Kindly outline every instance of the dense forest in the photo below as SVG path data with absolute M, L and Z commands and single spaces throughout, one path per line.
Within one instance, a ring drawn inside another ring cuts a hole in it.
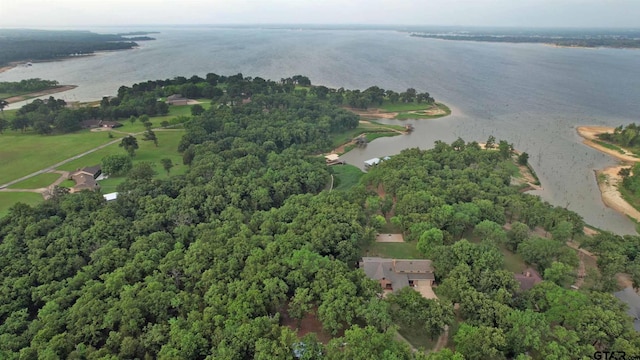
M 636 125 L 635 123 L 631 123 L 626 126 L 620 125 L 614 129 L 613 133 L 609 133 L 607 132 L 599 134 L 598 137 L 603 140 L 624 147 L 628 147 L 633 148 L 640 147 L 640 126 Z
M 569 288 L 576 276 L 578 257 L 564 242 L 583 238 L 583 220 L 572 211 L 550 205 L 511 186 L 513 159 L 510 151 L 482 150 L 478 144 L 459 139 L 451 144 L 436 142 L 431 150 L 409 149 L 371 169 L 356 186 L 340 191 L 326 191 L 333 170 L 316 154 L 326 149 L 332 136 L 358 125 L 358 117 L 325 99 L 294 89 L 304 77 L 276 82 L 238 75 L 218 97 L 216 105 L 187 121 L 180 149 L 189 172 L 160 181 L 134 167 L 119 188 L 118 200 L 106 203 L 99 193 L 60 194 L 38 206 L 15 205 L 0 222 L 0 354 L 3 359 L 370 359 L 549 359 L 592 358 L 595 351 L 625 351 L 628 356 L 640 356 L 640 339 L 622 305 L 610 293 L 615 273 L 638 269 L 626 267 L 628 262 L 636 263 L 640 239 L 604 233 L 583 243 L 604 258 L 592 285 L 575 290 Z M 380 285 L 355 266 L 379 229 L 390 224 L 404 233 L 408 241 L 418 241 L 418 251 L 433 261 L 440 300 L 427 300 L 408 289 L 383 299 Z M 450 348 L 427 355 L 395 340 L 395 328 L 410 326 L 433 340 L 448 326 L 453 341 Z M 523 292 L 505 266 L 504 249 L 517 254 L 542 273 L 545 281 Z M 121 88 L 117 99 L 184 90 L 192 84 L 175 78 L 168 83 L 149 82 Z M 299 338 L 294 326 L 312 313 L 330 338 L 322 340 L 312 333 Z M 207 84 L 217 87 L 220 77 L 208 74 Z M 238 101 L 251 93 L 251 102 Z M 286 86 L 292 91 L 273 91 Z
M 299 132 L 294 138 L 296 143 L 303 143 L 310 132 L 334 132 L 357 126 L 357 118 L 353 114 L 337 108 L 340 104 L 362 109 L 381 104 L 385 101 L 392 103 L 419 103 L 432 104 L 436 101 L 427 92 L 421 93 L 412 88 L 400 93 L 373 86 L 363 91 L 359 90 L 332 89 L 321 85 L 313 86 L 307 77 L 299 75 L 275 81 L 260 78 L 244 77 L 241 73 L 226 77 L 209 72 L 204 79 L 196 75 L 189 78 L 179 76 L 172 79 L 149 81 L 128 87 L 123 86 L 118 89 L 117 97 L 104 97 L 98 106 L 82 106 L 78 108 L 69 108 L 63 100 L 51 97 L 47 100 L 37 99 L 19 109 L 16 115 L 5 125 L 0 124 L 0 132 L 6 127 L 24 132 L 31 129 L 40 134 L 69 133 L 80 129 L 82 121 L 91 119 L 112 120 L 128 119 L 132 117 L 166 115 L 170 109 L 164 99 L 172 95 L 180 95 L 193 99 L 206 99 L 224 107 L 231 107 L 244 103 L 248 105 L 238 108 L 234 111 L 258 113 L 264 110 L 278 121 L 282 120 L 281 111 L 292 109 L 305 109 L 316 114 L 319 126 L 307 125 L 302 128 L 284 127 L 285 132 Z M 304 118 L 305 114 L 296 111 L 291 112 L 290 116 Z M 322 141 L 328 144 L 328 138 L 318 137 Z M 318 117 L 317 114 L 326 112 L 325 116 Z M 291 138 L 288 134 L 284 138 Z
M 0 65 L 5 65 L 11 62 L 22 61 L 51 60 L 72 56 L 92 54 L 97 51 L 130 49 L 138 45 L 130 39 L 120 35 L 100 34 L 87 31 L 55 30 L 0 29 Z M 135 41 L 152 40 L 152 38 L 137 37 Z
M 60 84 L 54 80 L 45 80 L 37 78 L 33 78 L 31 79 L 25 79 L 18 82 L 0 82 L 0 93 L 13 93 L 34 92 L 51 88 L 58 86 Z

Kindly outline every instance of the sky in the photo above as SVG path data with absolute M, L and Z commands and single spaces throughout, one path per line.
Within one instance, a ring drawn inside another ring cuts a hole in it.
M 603 27 L 640 28 L 640 0 L 169 0 L 0 0 L 0 27 L 42 28 L 49 27 L 82 27 L 132 25 L 234 24 L 373 24 L 396 25 L 433 25 L 535 27 Z

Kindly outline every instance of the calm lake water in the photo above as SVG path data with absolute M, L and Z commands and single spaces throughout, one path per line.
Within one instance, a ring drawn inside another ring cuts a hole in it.
M 12 81 L 35 77 L 57 80 L 61 83 L 80 85 L 75 90 L 55 95 L 69 101 L 95 100 L 105 95 L 115 95 L 119 86 L 148 80 L 215 73 L 226 75 L 241 73 L 248 76 L 278 79 L 298 74 L 309 76 L 313 83 L 332 87 L 365 88 L 374 85 L 398 91 L 411 87 L 427 92 L 453 109 L 453 115 L 442 119 L 411 121 L 416 130 L 410 135 L 378 139 L 363 149 L 356 149 L 344 156 L 349 163 L 360 165 L 369 158 L 396 154 L 408 147 L 430 148 L 435 140 L 454 141 L 458 136 L 468 141 L 485 141 L 490 135 L 512 142 L 517 149 L 527 152 L 544 188 L 538 194 L 554 205 L 566 206 L 582 215 L 587 223 L 622 234 L 634 233 L 634 223 L 603 205 L 593 171 L 614 164 L 616 160 L 583 145 L 575 130 L 578 125 L 601 125 L 616 126 L 640 120 L 640 50 L 572 49 L 530 44 L 497 44 L 413 38 L 401 32 L 362 30 L 296 30 L 192 28 L 158 28 L 157 41 L 144 42 L 135 50 L 106 53 L 62 62 L 37 63 L 30 67 L 20 67 L 0 74 L 0 81 Z M 127 30 L 100 28 L 96 32 L 118 32 Z

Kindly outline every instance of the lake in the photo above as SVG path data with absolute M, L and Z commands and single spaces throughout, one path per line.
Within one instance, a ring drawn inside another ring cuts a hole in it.
M 582 144 L 575 128 L 580 125 L 618 126 L 640 120 L 640 50 L 561 48 L 536 44 L 506 44 L 451 41 L 410 37 L 405 33 L 387 30 L 298 30 L 249 28 L 173 27 L 149 29 L 161 31 L 156 41 L 144 42 L 135 50 L 112 52 L 60 62 L 36 63 L 31 67 L 19 67 L 0 74 L 0 81 L 13 81 L 37 77 L 80 86 L 74 90 L 55 95 L 68 101 L 96 100 L 105 95 L 115 95 L 119 86 L 148 80 L 197 75 L 203 76 L 210 72 L 226 75 L 239 74 L 276 80 L 298 74 L 306 75 L 316 84 L 337 87 L 364 89 L 373 85 L 398 91 L 411 87 L 430 94 L 451 107 L 454 114 L 443 119 L 410 121 L 416 128 L 411 135 L 377 139 L 363 149 L 355 149 L 343 157 L 347 162 L 358 165 L 370 158 L 396 154 L 408 147 L 430 148 L 435 140 L 454 141 L 458 136 L 467 141 L 485 141 L 490 135 L 512 142 L 515 148 L 530 154 L 530 161 L 542 182 L 543 190 L 536 193 L 552 204 L 567 207 L 583 216 L 587 223 L 622 234 L 635 233 L 635 225 L 624 216 L 606 207 L 601 200 L 593 170 L 616 164 L 615 160 Z M 96 32 L 122 32 L 130 29 L 100 29 Z M 389 119 L 388 123 L 403 123 Z

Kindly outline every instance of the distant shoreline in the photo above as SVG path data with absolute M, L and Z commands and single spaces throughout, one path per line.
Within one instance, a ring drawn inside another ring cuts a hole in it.
M 640 49 L 640 40 L 633 38 L 627 38 L 623 39 L 611 38 L 594 39 L 588 38 L 563 38 L 527 36 L 505 35 L 454 35 L 409 33 L 411 37 L 434 39 L 453 41 L 465 41 L 495 43 L 524 44 L 539 44 L 553 47 L 562 48 L 599 49 L 599 48 L 618 49 Z
M 42 96 L 68 91 L 76 88 L 78 85 L 62 85 L 53 88 L 39 91 L 21 95 L 15 96 L 5 99 L 9 104 L 23 101 Z

